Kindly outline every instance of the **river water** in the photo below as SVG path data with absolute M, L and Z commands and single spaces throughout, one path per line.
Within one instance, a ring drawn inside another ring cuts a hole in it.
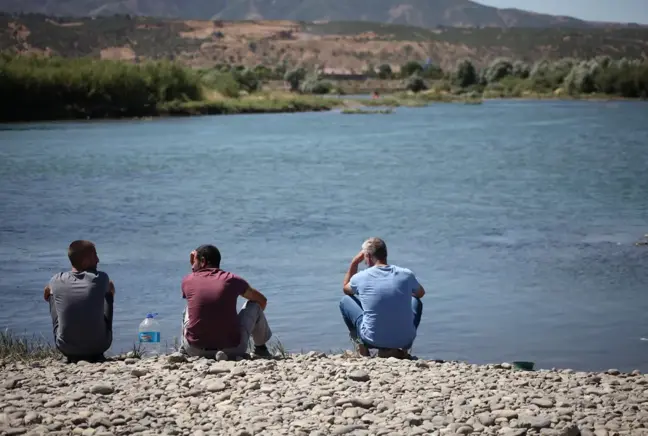
M 158 311 L 164 343 L 178 336 L 183 305 L 179 281 L 189 271 L 188 253 L 199 244 L 215 243 L 223 254 L 223 267 L 243 276 L 270 298 L 267 313 L 275 334 L 289 350 L 340 350 L 350 346 L 337 306 L 345 267 L 367 236 L 382 236 L 387 242 L 392 263 L 413 269 L 427 290 L 423 319 L 413 352 L 423 358 L 467 360 L 474 363 L 532 360 L 540 367 L 648 369 L 648 299 L 648 248 L 633 245 L 648 231 L 648 103 L 489 101 L 482 105 L 440 104 L 424 108 L 400 108 L 390 115 L 343 115 L 339 112 L 160 119 L 149 121 L 70 122 L 0 126 L 0 327 L 51 337 L 51 326 L 41 290 L 54 273 L 68 269 L 66 249 L 70 241 L 81 238 L 95 240 L 103 268 L 117 286 L 114 352 L 127 351 L 136 339 L 137 327 L 147 312 Z

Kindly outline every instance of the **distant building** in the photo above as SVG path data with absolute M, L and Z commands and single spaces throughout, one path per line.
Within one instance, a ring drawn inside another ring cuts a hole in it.
M 331 80 L 352 80 L 363 81 L 368 78 L 367 74 L 363 73 L 358 73 L 352 70 L 336 68 L 324 68 L 322 71 L 322 77 Z

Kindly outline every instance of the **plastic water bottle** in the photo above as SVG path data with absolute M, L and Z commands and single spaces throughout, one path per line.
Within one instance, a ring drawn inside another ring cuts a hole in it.
M 143 321 L 139 324 L 139 343 L 141 352 L 143 356 L 152 356 L 160 354 L 160 341 L 161 335 L 159 322 L 155 319 L 156 313 L 148 313 Z

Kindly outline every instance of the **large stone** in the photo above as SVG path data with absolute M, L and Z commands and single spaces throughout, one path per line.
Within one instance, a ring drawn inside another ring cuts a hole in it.
M 494 414 L 485 412 L 478 415 L 477 418 L 481 424 L 488 427 L 488 426 L 492 426 L 495 422 L 496 418 Z
M 558 436 L 581 436 L 581 432 L 579 428 L 576 424 L 570 423 L 572 424 L 567 424 L 566 426 L 559 430 L 558 431 Z
M 131 371 L 131 375 L 132 375 L 139 378 L 144 376 L 148 374 L 150 372 L 146 369 L 142 368 L 136 368 Z
M 551 419 L 547 416 L 535 416 L 523 414 L 519 416 L 517 421 L 518 427 L 525 428 L 532 428 L 537 430 L 551 427 Z
M 167 358 L 167 362 L 171 364 L 184 363 L 188 362 L 187 357 L 181 353 L 178 352 L 170 354 Z
M 552 399 L 548 398 L 535 398 L 531 400 L 531 404 L 533 404 L 539 407 L 544 408 L 550 408 L 554 406 L 554 402 Z
M 45 403 L 44 406 L 46 408 L 54 408 L 59 407 L 67 402 L 65 398 L 55 398 Z
M 472 426 L 468 425 L 464 425 L 460 427 L 456 430 L 457 435 L 458 434 L 460 434 L 467 435 L 472 434 L 474 429 Z
M 362 382 L 366 382 L 370 380 L 370 377 L 368 373 L 362 370 L 355 370 L 357 371 L 353 371 L 348 374 L 348 378 L 352 380 Z
M 223 382 L 219 381 L 214 381 L 207 385 L 207 391 L 212 392 L 220 392 L 225 390 L 226 386 Z
M 96 394 L 105 395 L 109 395 L 113 393 L 114 389 L 110 384 L 106 383 L 99 383 L 91 387 L 91 392 Z
M 513 419 L 518 417 L 518 412 L 513 410 L 508 409 L 504 409 L 502 410 L 496 410 L 492 412 L 495 417 L 498 418 L 504 418 L 509 419 L 507 420 Z
M 367 426 L 365 425 L 355 424 L 356 425 L 351 425 L 335 426 L 330 434 L 333 436 L 336 436 L 348 434 L 356 431 L 357 430 L 362 430 L 367 428 Z

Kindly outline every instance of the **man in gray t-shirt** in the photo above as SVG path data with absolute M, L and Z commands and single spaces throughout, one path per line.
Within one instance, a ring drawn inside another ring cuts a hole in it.
M 45 288 L 44 299 L 49 302 L 56 347 L 70 360 L 101 360 L 105 351 L 110 348 L 112 341 L 113 302 L 115 290 L 114 285 L 105 272 L 96 271 L 99 261 L 94 243 L 88 241 L 81 240 L 72 242 L 68 250 L 68 256 L 72 265 L 72 271 L 56 274 Z

